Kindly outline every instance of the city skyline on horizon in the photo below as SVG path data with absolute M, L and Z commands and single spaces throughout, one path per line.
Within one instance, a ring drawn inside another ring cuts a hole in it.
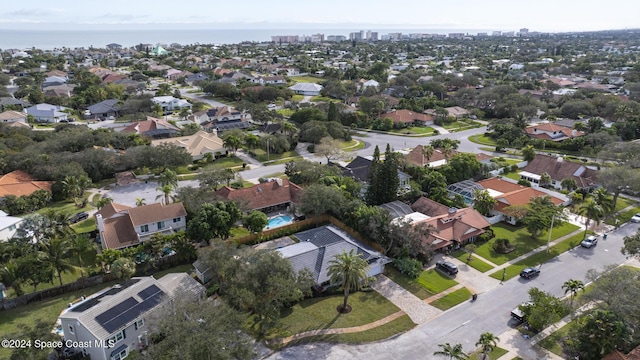
M 112 0 L 108 9 L 99 3 L 74 0 L 60 0 L 54 3 L 47 0 L 31 0 L 28 5 L 21 3 L 6 3 L 0 10 L 0 29 L 7 30 L 144 30 L 177 29 L 192 30 L 207 29 L 304 30 L 376 28 L 388 30 L 418 29 L 456 32 L 456 30 L 491 31 L 518 31 L 521 27 L 541 32 L 572 32 L 635 29 L 640 28 L 636 15 L 640 10 L 640 3 L 627 0 L 613 0 L 608 2 L 608 7 L 613 10 L 620 9 L 625 10 L 612 12 L 616 16 L 602 16 L 601 2 L 569 0 L 561 2 L 546 0 L 515 5 L 513 1 L 493 0 L 488 4 L 480 4 L 472 0 L 459 0 L 454 3 L 429 3 L 416 0 L 404 0 L 390 4 L 382 0 L 352 1 L 325 0 L 320 7 L 317 3 L 295 2 L 291 0 L 275 0 L 275 6 L 265 6 L 264 2 L 256 0 L 245 0 L 240 9 L 233 3 L 210 4 L 200 0 L 192 2 L 187 6 L 180 6 L 166 0 L 138 0 L 134 2 L 122 0 Z

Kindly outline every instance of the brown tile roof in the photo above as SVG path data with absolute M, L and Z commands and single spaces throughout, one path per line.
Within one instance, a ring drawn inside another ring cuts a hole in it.
M 249 188 L 237 189 L 233 189 L 226 186 L 216 191 L 215 194 L 220 197 L 229 200 L 234 200 L 246 203 L 249 209 L 257 210 L 277 205 L 284 204 L 291 202 L 295 203 L 299 200 L 302 190 L 299 186 L 291 182 L 287 179 L 279 179 L 276 181 L 272 181 L 255 185 Z
M 139 244 L 139 239 L 131 220 L 127 215 L 121 215 L 123 216 L 118 216 L 104 220 L 104 231 L 101 235 L 107 249 L 117 249 Z
M 527 127 L 525 130 L 528 136 L 541 139 L 559 141 L 569 138 L 579 137 L 585 135 L 585 133 L 581 131 L 577 131 L 569 127 L 559 125 L 550 123 L 546 123 L 544 124 L 540 124 Z M 548 132 L 555 133 L 557 132 L 562 133 L 563 136 L 557 137 L 552 137 L 546 133 Z
M 387 118 L 391 118 L 394 123 L 403 123 L 408 124 L 416 122 L 427 122 L 432 121 L 436 118 L 431 115 L 418 113 L 404 109 L 399 110 L 395 110 L 381 115 L 380 118 L 384 119 Z
M 45 190 L 50 191 L 54 182 L 50 181 L 36 181 L 27 173 L 20 170 L 16 170 L 0 177 L 0 198 L 8 195 L 23 196 L 29 195 L 38 190 Z
M 180 131 L 180 129 L 168 122 L 162 119 L 153 118 L 153 117 L 148 116 L 146 121 L 135 122 L 126 127 L 121 131 L 124 133 L 135 133 L 142 134 L 153 131 L 158 130 L 172 130 L 178 132 Z
M 142 225 L 152 223 L 157 221 L 186 216 L 186 211 L 182 203 L 174 203 L 166 205 L 163 205 L 159 203 L 149 204 L 149 205 L 130 208 L 128 211 L 129 215 L 134 226 Z
M 563 203 L 563 200 L 550 195 L 546 193 L 533 188 L 520 185 L 496 178 L 485 179 L 477 183 L 486 189 L 490 189 L 502 193 L 501 195 L 494 196 L 497 202 L 494 208 L 496 211 L 503 212 L 504 209 L 510 206 L 522 206 L 526 205 L 534 198 L 548 195 L 556 206 Z
M 493 156 L 487 154 L 481 153 L 476 153 L 475 155 L 477 160 L 482 163 L 483 162 L 488 161 L 494 158 Z
M 0 121 L 21 119 L 24 120 L 27 118 L 27 114 L 20 112 L 9 110 L 11 111 L 7 111 L 0 113 Z
M 123 212 L 131 208 L 130 206 L 125 205 L 112 202 L 99 209 L 96 213 L 96 215 L 100 215 L 105 219 L 111 218 L 115 214 Z
M 539 154 L 521 170 L 531 173 L 539 175 L 545 172 L 550 175 L 552 180 L 559 181 L 570 178 L 575 180 L 579 187 L 584 188 L 595 185 L 598 171 L 588 168 L 582 164 L 565 160 L 561 157 L 556 157 Z
M 224 153 L 225 148 L 222 139 L 218 137 L 216 133 L 209 133 L 201 130 L 192 135 L 165 139 L 152 140 L 150 145 L 155 146 L 163 144 L 172 144 L 185 149 L 192 157 L 199 158 L 208 153 L 215 153 L 216 151 L 220 151 Z
M 445 205 L 439 203 L 423 196 L 422 196 L 412 204 L 411 207 L 413 210 L 424 214 L 432 217 L 447 214 L 449 210 L 449 207 Z
M 407 161 L 418 166 L 424 166 L 428 164 L 444 160 L 445 158 L 444 154 L 443 154 L 441 149 L 434 149 L 434 151 L 430 158 L 428 159 L 422 155 L 423 145 L 418 145 L 407 154 L 406 157 Z M 458 152 L 454 150 L 451 153 L 450 157 L 455 156 Z
M 454 212 L 449 212 L 414 223 L 414 227 L 424 224 L 433 229 L 424 241 L 435 246 L 436 250 L 445 247 L 455 241 L 464 243 L 470 238 L 484 233 L 484 229 L 490 226 L 486 219 L 477 211 L 471 208 L 466 208 L 462 209 L 458 209 Z
M 46 73 L 45 74 L 45 75 L 50 77 L 53 76 L 63 77 L 67 77 L 69 75 L 65 72 L 60 70 L 52 70 Z

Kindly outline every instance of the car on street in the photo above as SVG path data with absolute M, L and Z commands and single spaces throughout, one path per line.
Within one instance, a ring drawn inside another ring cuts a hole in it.
M 69 222 L 70 220 L 70 223 L 74 224 L 86 219 L 89 217 L 88 213 L 84 212 L 79 212 L 70 217 Z
M 511 317 L 515 319 L 520 322 L 524 322 L 526 319 L 526 314 L 520 309 L 521 305 L 523 307 L 527 307 L 534 304 L 531 302 L 524 302 L 517 307 L 511 311 Z
M 520 277 L 526 279 L 530 279 L 539 275 L 540 273 L 540 269 L 538 268 L 524 268 L 520 273 Z
M 590 248 L 596 245 L 598 240 L 596 236 L 592 235 L 590 235 L 581 242 L 580 246 L 586 248 Z
M 456 265 L 450 262 L 446 261 L 438 261 L 436 264 L 436 268 L 437 268 L 446 273 L 450 275 L 454 275 L 458 273 L 458 269 Z
M 630 221 L 634 223 L 640 223 L 640 213 L 638 213 L 631 217 Z

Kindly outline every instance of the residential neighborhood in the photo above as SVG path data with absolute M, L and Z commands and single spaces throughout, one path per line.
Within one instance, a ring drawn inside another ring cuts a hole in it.
M 523 29 L 518 32 L 427 34 L 353 32 L 348 37 L 273 35 L 272 41 L 225 44 L 140 43 L 131 47 L 113 42 L 98 48 L 0 49 L 0 333 L 13 340 L 33 336 L 57 346 L 29 349 L 3 345 L 0 358 L 120 359 L 219 358 L 254 359 L 428 358 L 475 359 L 635 359 L 640 349 L 637 296 L 640 247 L 640 66 L 636 60 L 640 47 L 637 30 L 546 34 Z

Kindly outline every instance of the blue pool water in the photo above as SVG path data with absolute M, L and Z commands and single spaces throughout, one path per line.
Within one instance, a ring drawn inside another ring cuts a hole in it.
M 293 221 L 292 217 L 287 215 L 279 215 L 279 216 L 269 219 L 267 226 L 269 229 L 289 224 Z

